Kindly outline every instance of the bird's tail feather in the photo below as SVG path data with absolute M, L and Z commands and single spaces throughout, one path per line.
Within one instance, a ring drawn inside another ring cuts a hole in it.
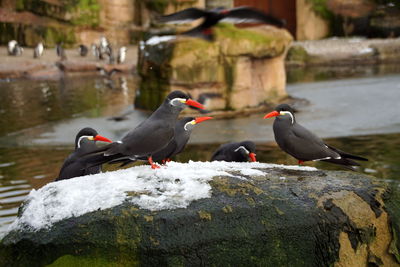
M 327 145 L 330 149 L 338 153 L 342 158 L 349 159 L 364 161 L 368 161 L 368 159 L 360 156 L 350 154 L 336 148 L 331 146 Z

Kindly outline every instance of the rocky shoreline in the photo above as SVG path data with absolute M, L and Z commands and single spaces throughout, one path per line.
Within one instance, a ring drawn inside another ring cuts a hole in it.
M 317 41 L 299 41 L 293 42 L 286 58 L 286 68 L 299 68 L 311 66 L 349 66 L 363 64 L 370 65 L 391 64 L 400 62 L 400 38 L 384 39 L 344 38 L 331 38 Z M 53 48 L 46 50 L 43 57 L 39 59 L 33 59 L 33 48 L 25 48 L 24 54 L 20 57 L 8 56 L 5 46 L 0 48 L 0 79 L 14 79 L 18 78 L 37 79 L 59 79 L 61 74 L 60 70 L 69 73 L 91 73 L 96 72 L 98 67 L 102 67 L 106 69 L 116 68 L 125 73 L 135 73 L 137 62 L 137 46 L 129 46 L 128 50 L 126 64 L 120 64 L 110 65 L 103 61 L 99 61 L 90 55 L 83 58 L 78 55 L 77 49 L 66 49 L 68 59 L 65 61 L 59 61 Z
M 24 53 L 20 56 L 8 56 L 6 47 L 0 47 L 0 79 L 15 79 L 19 78 L 51 80 L 58 80 L 63 72 L 72 73 L 90 73 L 97 72 L 99 68 L 103 68 L 106 70 L 110 70 L 114 68 L 119 70 L 123 73 L 134 73 L 137 60 L 137 46 L 129 46 L 128 49 L 126 61 L 124 64 L 109 64 L 105 61 L 100 61 L 96 59 L 91 54 L 85 57 L 79 56 L 77 49 L 66 49 L 67 60 L 61 61 L 56 55 L 55 49 L 45 49 L 43 56 L 39 59 L 33 59 L 33 48 L 24 48 Z

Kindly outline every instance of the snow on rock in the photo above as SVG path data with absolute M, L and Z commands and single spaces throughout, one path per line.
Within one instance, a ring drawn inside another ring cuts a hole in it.
M 31 191 L 27 198 L 21 215 L 11 225 L 9 230 L 28 228 L 35 231 L 44 228 L 48 228 L 55 222 L 68 218 L 82 215 L 89 212 L 110 208 L 121 204 L 125 201 L 129 201 L 137 205 L 142 209 L 157 210 L 184 208 L 188 206 L 192 201 L 204 198 L 211 197 L 211 188 L 209 181 L 216 176 L 229 176 L 233 178 L 246 179 L 229 173 L 233 172 L 248 175 L 263 176 L 264 172 L 257 169 L 280 168 L 313 171 L 317 169 L 310 167 L 290 166 L 260 163 L 204 162 L 191 162 L 183 163 L 171 162 L 159 169 L 153 170 L 147 165 L 138 166 L 127 169 L 91 175 L 50 183 L 40 189 Z

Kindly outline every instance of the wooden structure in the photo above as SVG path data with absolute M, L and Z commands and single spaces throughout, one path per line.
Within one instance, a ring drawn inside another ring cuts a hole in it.
M 234 7 L 241 6 L 249 6 L 254 7 L 263 11 L 267 13 L 286 20 L 287 26 L 286 24 L 286 29 L 288 29 L 293 36 L 296 36 L 296 29 L 297 25 L 296 20 L 296 0 L 234 0 Z

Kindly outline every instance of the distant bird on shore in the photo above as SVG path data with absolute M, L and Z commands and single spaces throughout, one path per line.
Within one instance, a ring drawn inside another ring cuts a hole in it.
M 121 64 L 125 62 L 127 49 L 124 45 L 122 48 L 121 46 L 118 52 L 117 61 L 118 64 Z
M 88 53 L 88 49 L 89 51 L 88 47 L 82 44 L 80 45 L 79 46 L 78 51 L 80 56 L 82 57 L 86 57 Z
M 13 40 L 12 40 L 8 42 L 7 51 L 8 51 L 8 55 L 13 55 L 13 51 L 15 46 L 17 45 L 17 41 Z
M 63 47 L 63 43 L 61 42 L 62 43 L 58 43 L 56 46 L 56 52 L 57 56 L 61 58 L 61 60 L 65 60 L 67 59 L 65 51 Z
M 248 7 L 238 7 L 230 9 L 218 8 L 210 10 L 205 10 L 197 8 L 189 8 L 169 15 L 163 16 L 158 19 L 158 22 L 163 23 L 186 23 L 200 18 L 204 18 L 203 22 L 199 25 L 185 32 L 181 33 L 183 35 L 202 38 L 211 42 L 214 39 L 212 27 L 219 22 L 250 23 L 262 23 L 271 24 L 281 28 L 285 25 L 285 21 L 274 17 L 254 8 Z
M 100 60 L 100 52 L 98 46 L 96 44 L 92 44 L 91 46 L 92 54 L 97 60 Z
M 281 104 L 276 107 L 275 110 L 265 115 L 263 119 L 275 117 L 273 128 L 275 139 L 280 148 L 287 153 L 297 159 L 299 164 L 301 164 L 306 161 L 323 161 L 341 165 L 349 169 L 354 170 L 353 166 L 357 166 L 361 165 L 353 160 L 367 161 L 369 159 L 347 153 L 331 146 L 327 144 L 314 134 L 296 122 L 296 121 L 293 109 L 287 104 Z
M 16 44 L 13 48 L 11 55 L 15 56 L 19 56 L 22 55 L 24 50 L 23 47 L 18 44 Z
M 56 181 L 92 174 L 95 174 L 101 172 L 101 166 L 89 166 L 91 165 L 84 156 L 88 153 L 98 148 L 96 145 L 96 141 L 100 141 L 107 142 L 111 143 L 112 141 L 102 136 L 98 135 L 97 131 L 91 128 L 84 128 L 77 133 L 75 140 L 75 151 L 69 155 L 67 159 L 64 162 Z
M 33 57 L 36 58 L 40 58 L 42 56 L 44 49 L 43 43 L 41 42 L 40 41 L 34 49 Z
M 164 101 L 157 110 L 153 112 L 151 116 L 125 135 L 121 140 L 105 146 L 87 154 L 93 157 L 93 165 L 99 165 L 107 162 L 121 160 L 136 160 L 142 157 L 146 157 L 152 168 L 158 168 L 160 167 L 153 162 L 153 155 L 158 151 L 166 147 L 174 136 L 176 121 L 181 111 L 188 105 L 203 107 L 199 103 L 191 99 L 184 93 L 180 91 L 173 91 L 166 97 Z M 96 159 L 100 156 L 104 157 L 100 160 Z
M 234 142 L 221 145 L 214 153 L 211 158 L 211 161 L 217 161 L 238 162 L 245 162 L 249 161 L 256 162 L 256 148 L 255 144 L 251 141 L 244 141 L 240 142 Z
M 167 146 L 152 155 L 153 161 L 161 163 L 165 163 L 171 160 L 171 158 L 175 156 L 183 151 L 190 138 L 192 131 L 196 125 L 204 121 L 212 119 L 212 117 L 196 117 L 198 118 L 190 117 L 185 117 L 178 121 L 175 126 L 175 130 L 174 135 L 172 139 Z M 135 162 L 135 160 L 125 159 L 117 160 L 109 162 L 110 164 L 121 163 L 121 167 L 131 163 Z M 146 160 L 146 157 L 140 157 L 139 160 Z

